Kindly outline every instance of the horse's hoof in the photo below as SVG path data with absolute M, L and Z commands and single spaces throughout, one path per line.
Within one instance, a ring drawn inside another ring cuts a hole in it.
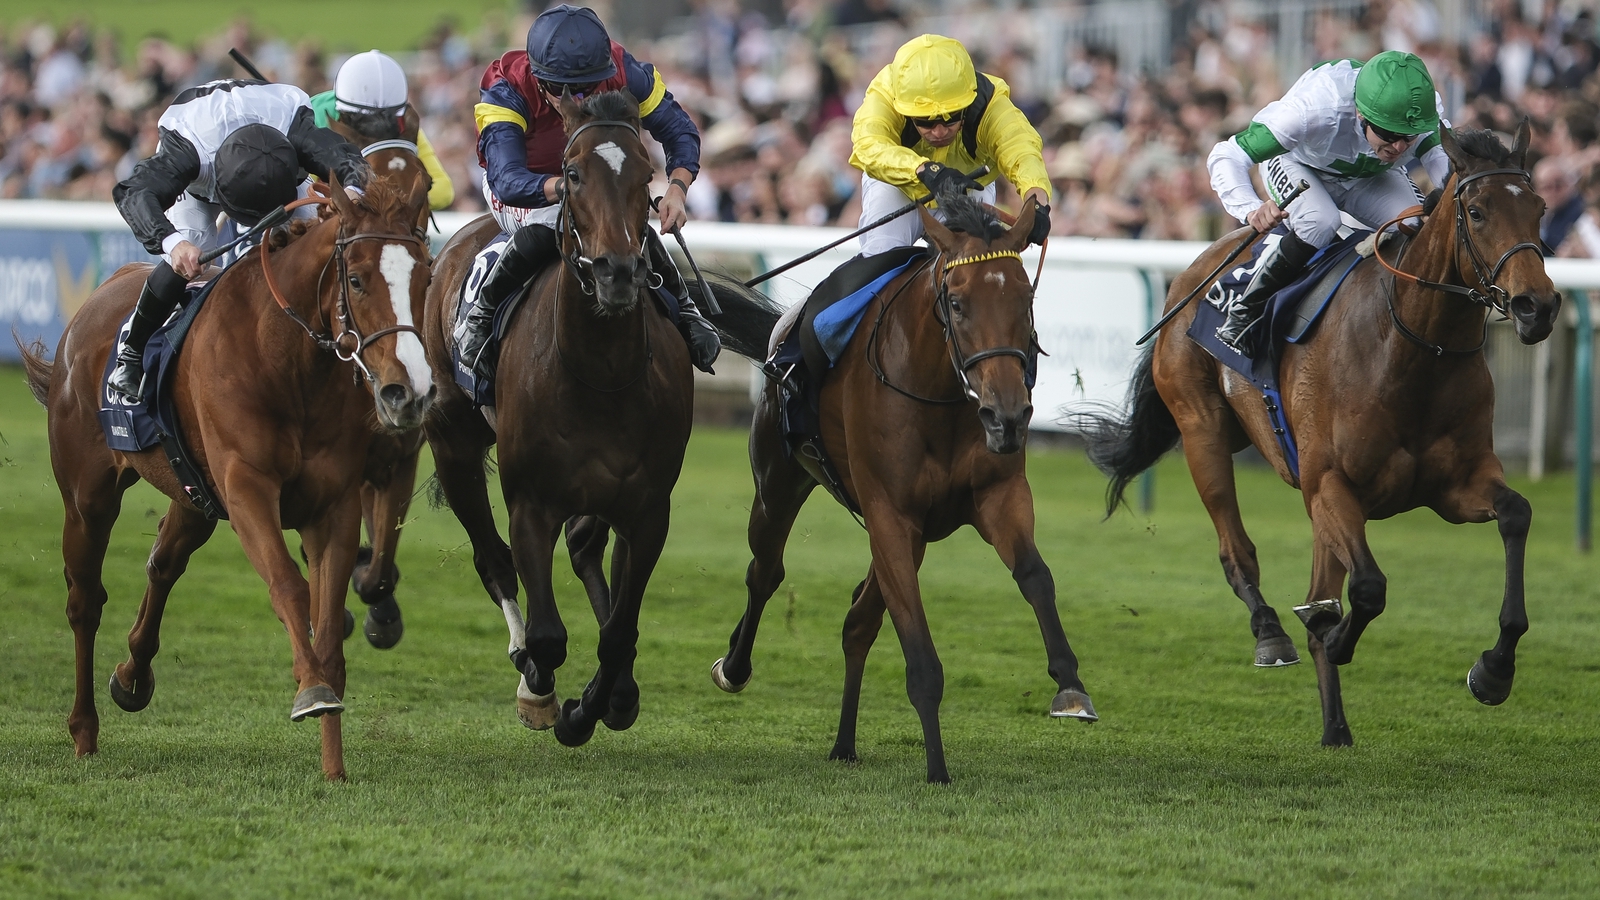
M 859 758 L 854 747 L 843 747 L 836 744 L 834 748 L 830 751 L 828 758 L 831 761 L 839 761 L 853 764 L 859 762 Z
M 338 696 L 326 684 L 318 684 L 300 691 L 296 696 L 291 712 L 291 721 L 298 722 L 308 717 L 319 717 L 332 713 L 341 713 L 344 708 Z
M 374 647 L 381 650 L 390 649 L 397 645 L 403 635 L 404 629 L 400 609 L 392 594 L 368 607 L 363 626 L 363 631 L 368 642 Z
M 1266 668 L 1290 666 L 1300 663 L 1300 657 L 1292 640 L 1286 635 L 1279 635 L 1275 637 L 1264 638 L 1259 641 L 1256 647 L 1254 666 Z
M 144 679 L 136 681 L 133 691 L 124 687 L 115 672 L 112 673 L 109 684 L 110 695 L 118 707 L 127 712 L 140 712 L 148 706 L 153 696 L 154 678 L 152 670 Z
M 1342 606 L 1338 597 L 1313 602 L 1292 608 L 1295 613 L 1309 630 L 1319 635 L 1343 619 Z
M 1469 671 L 1467 678 L 1467 686 L 1475 698 L 1485 705 L 1494 706 L 1501 704 L 1509 697 L 1513 684 L 1513 678 L 1502 678 L 1490 673 L 1481 655 Z
M 347 640 L 354 634 L 355 620 L 353 613 L 349 608 L 344 609 L 344 634 L 343 639 Z
M 724 676 L 723 669 L 725 658 L 719 658 L 713 665 L 711 669 L 711 676 L 715 685 L 724 692 L 733 693 L 741 692 L 749 683 L 751 679 L 747 678 L 743 683 L 735 684 L 730 681 Z
M 600 721 L 611 731 L 625 731 L 633 725 L 639 716 L 640 704 L 636 698 L 630 709 L 619 711 L 614 708 Z
M 1074 689 L 1063 689 L 1053 699 L 1049 716 L 1056 718 L 1068 718 L 1088 722 L 1098 721 L 1098 716 L 1087 693 Z
M 554 726 L 554 732 L 558 742 L 567 747 L 578 747 L 588 742 L 595 730 L 595 724 L 592 720 L 585 726 L 574 726 L 572 719 L 573 713 L 579 709 L 581 702 L 577 699 L 569 699 L 562 705 L 559 716 Z
M 548 695 L 536 695 L 528 688 L 525 676 L 519 680 L 517 692 L 518 717 L 522 724 L 532 730 L 548 730 L 556 724 L 560 710 L 559 702 L 553 689 Z

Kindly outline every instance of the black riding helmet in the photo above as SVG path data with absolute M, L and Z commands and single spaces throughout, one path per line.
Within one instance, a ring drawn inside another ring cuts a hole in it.
M 559 84 L 582 84 L 604 81 L 616 73 L 609 35 L 594 10 L 562 4 L 548 10 L 538 16 L 530 28 L 527 38 L 528 63 L 533 74 L 542 81 Z
M 298 157 L 285 135 L 268 125 L 258 123 L 244 126 L 230 133 L 218 150 L 215 162 L 216 199 L 232 219 L 247 226 L 252 226 L 274 209 L 296 199 L 299 171 Z

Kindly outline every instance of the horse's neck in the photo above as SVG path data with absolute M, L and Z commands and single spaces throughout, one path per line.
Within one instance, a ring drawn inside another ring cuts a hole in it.
M 330 258 L 333 251 L 333 239 L 320 233 L 321 229 L 329 226 L 319 226 L 283 248 L 266 255 L 279 294 L 295 314 L 311 329 L 322 335 L 331 335 L 335 327 L 328 314 L 332 311 L 321 302 L 330 282 L 338 279 Z M 303 326 L 284 312 L 262 272 L 253 281 L 258 298 L 250 307 L 256 311 L 258 324 L 257 333 L 263 346 L 272 345 L 276 358 L 303 362 L 297 368 L 314 367 L 321 356 L 333 361 L 333 356 L 322 351 Z M 242 264 L 261 269 L 259 261 L 252 260 Z
M 1451 348 L 1464 348 L 1476 345 L 1481 335 L 1486 310 L 1461 296 L 1393 277 L 1393 304 L 1395 312 L 1408 328 L 1431 343 Z M 1442 284 L 1471 286 L 1457 264 L 1458 239 L 1454 204 L 1442 200 L 1413 239 L 1406 244 L 1397 267 L 1423 280 Z M 1395 330 L 1394 339 L 1410 348 L 1433 355 Z
M 652 300 L 645 296 L 628 312 L 615 315 L 603 315 L 597 312 L 595 296 L 585 292 L 572 266 L 559 261 L 560 270 L 555 301 L 555 333 L 566 364 L 596 378 L 606 378 L 636 370 L 644 353 L 643 336 L 649 320 L 639 321 L 647 315 L 646 305 Z
M 884 359 L 883 364 L 892 379 L 904 378 L 903 387 L 911 392 L 934 398 L 950 397 L 960 393 L 960 384 L 950 363 L 946 333 L 935 312 L 938 285 L 937 272 L 943 258 L 935 256 L 927 271 L 912 275 L 913 280 L 885 315 L 891 338 L 898 336 L 900 340 L 880 341 L 879 354 L 899 344 L 910 351 L 901 359 Z

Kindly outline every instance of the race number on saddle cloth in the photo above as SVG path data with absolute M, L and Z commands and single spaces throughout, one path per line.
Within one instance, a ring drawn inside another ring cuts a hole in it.
M 925 33 L 900 46 L 893 61 L 874 77 L 853 120 L 851 164 L 863 172 L 861 225 L 870 224 L 936 189 L 940 180 L 966 181 L 964 174 L 986 165 L 991 171 L 973 184 L 960 184 L 982 202 L 993 204 L 996 178 L 1003 176 L 1023 195 L 1039 190 L 1042 214 L 1036 224 L 1034 243 L 1040 243 L 1049 230 L 1048 205 L 1051 187 L 1042 156 L 1042 138 L 1010 98 L 1008 85 L 1001 78 L 977 72 L 964 46 L 951 38 Z M 914 243 L 923 233 L 922 219 L 914 210 L 859 237 L 862 255 L 869 256 Z

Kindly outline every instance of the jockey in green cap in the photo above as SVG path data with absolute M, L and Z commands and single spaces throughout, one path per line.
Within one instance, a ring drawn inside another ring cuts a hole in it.
M 1420 162 L 1436 186 L 1445 184 L 1450 165 L 1441 145 L 1440 130 L 1450 126 L 1442 117 L 1442 103 L 1424 64 L 1416 55 L 1386 50 L 1365 63 L 1350 59 L 1321 64 L 1304 73 L 1281 99 L 1263 108 L 1245 131 L 1216 145 L 1207 161 L 1212 185 L 1228 213 L 1266 234 L 1287 218 L 1290 233 L 1279 239 L 1271 237 L 1245 294 L 1229 306 L 1227 320 L 1217 333 L 1220 340 L 1244 354 L 1249 348 L 1245 336 L 1275 291 L 1291 282 L 1317 250 L 1334 241 L 1344 211 L 1369 227 L 1383 224 L 1423 199 L 1405 171 Z M 1250 181 L 1250 166 L 1258 164 L 1270 198 L 1260 199 Z M 1310 185 L 1288 211 L 1278 205 L 1302 180 Z

